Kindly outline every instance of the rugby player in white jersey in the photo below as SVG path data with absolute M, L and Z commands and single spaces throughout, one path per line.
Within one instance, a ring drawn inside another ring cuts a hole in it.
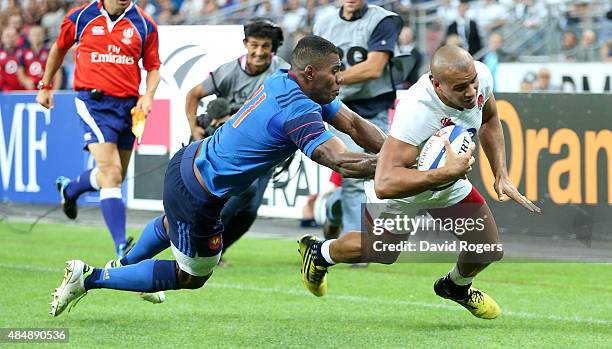
M 420 171 L 415 168 L 420 147 L 438 130 L 449 125 L 456 124 L 469 131 L 473 139 L 478 138 L 495 176 L 494 188 L 500 201 L 514 200 L 531 212 L 539 213 L 540 209 L 521 194 L 510 180 L 507 172 L 504 137 L 493 94 L 493 81 L 491 73 L 485 65 L 477 61 L 464 49 L 453 46 L 443 46 L 433 55 L 430 73 L 424 74 L 399 102 L 389 136 L 380 152 L 374 181 L 365 186 L 369 205 L 365 211 L 365 226 L 371 230 L 374 219 L 384 215 L 400 213 L 414 217 L 420 209 L 426 209 L 432 217 L 482 218 L 482 226 L 454 236 L 470 245 L 480 244 L 497 247 L 480 253 L 462 250 L 455 265 L 450 272 L 435 282 L 434 291 L 438 296 L 455 301 L 479 318 L 492 319 L 499 315 L 501 309 L 489 295 L 471 286 L 474 278 L 491 263 L 502 259 L 503 251 L 499 244 L 497 227 L 487 203 L 466 177 L 474 162 L 472 155 L 475 145 L 471 144 L 468 151 L 459 155 L 450 150 L 450 142 L 446 141 L 447 156 L 444 166 L 433 170 Z M 299 250 L 302 257 L 302 280 L 313 295 L 322 296 L 327 292 L 327 269 L 337 263 L 354 263 L 364 261 L 361 233 L 351 232 L 336 240 L 321 241 L 312 236 L 304 236 L 299 242 Z M 432 190 L 453 182 L 443 190 Z M 396 254 L 390 262 L 395 262 Z

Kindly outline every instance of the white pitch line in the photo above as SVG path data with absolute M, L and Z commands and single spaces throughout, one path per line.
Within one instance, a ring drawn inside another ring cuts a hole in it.
M 398 306 L 413 306 L 425 308 L 432 308 L 449 310 L 454 311 L 465 311 L 463 308 L 444 304 L 430 303 L 402 300 L 395 300 L 349 295 L 335 295 L 331 294 L 324 297 L 327 299 L 360 303 L 372 303 L 381 305 Z M 572 322 L 584 324 L 603 325 L 612 325 L 612 320 L 580 317 L 576 316 L 572 317 L 552 315 L 547 315 L 525 312 L 520 312 L 503 309 L 502 313 L 502 317 L 510 317 L 538 319 L 562 322 Z M 304 297 L 305 296 L 311 297 L 310 293 L 302 290 L 287 288 L 265 288 L 240 284 L 231 284 L 210 282 L 206 284 L 205 287 L 224 289 L 229 289 L 249 291 L 265 293 L 272 293 Z M 0 263 L 0 268 L 26 271 L 39 272 L 60 273 L 65 270 L 62 268 L 51 268 L 43 266 L 29 265 L 20 265 Z

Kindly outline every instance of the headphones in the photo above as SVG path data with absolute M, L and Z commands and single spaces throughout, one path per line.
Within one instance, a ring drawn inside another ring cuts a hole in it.
M 268 28 L 272 30 L 273 35 L 272 40 L 272 50 L 275 54 L 279 46 L 281 46 L 284 40 L 283 32 L 280 26 L 268 19 L 259 17 L 260 18 L 254 18 L 248 21 L 244 24 L 244 28 L 245 40 L 251 36 L 258 36 L 252 34 L 264 28 Z

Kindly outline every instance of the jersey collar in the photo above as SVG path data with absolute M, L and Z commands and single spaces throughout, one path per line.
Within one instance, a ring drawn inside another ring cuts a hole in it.
M 105 18 L 107 22 L 107 26 L 109 33 L 113 30 L 115 24 L 119 22 L 135 5 L 133 1 L 130 4 L 118 18 L 114 21 L 110 20 L 110 16 L 103 6 L 104 0 L 98 0 L 98 8 L 100 12 Z
M 355 21 L 360 19 L 364 16 L 368 9 L 368 5 L 367 2 L 364 2 L 364 6 L 353 14 L 353 16 L 351 19 L 347 19 L 343 17 L 343 5 L 340 9 L 339 12 L 340 18 L 346 21 Z

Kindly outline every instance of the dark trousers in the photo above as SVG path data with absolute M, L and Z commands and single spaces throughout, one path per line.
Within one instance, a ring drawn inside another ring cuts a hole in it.
M 246 191 L 239 195 L 231 197 L 224 206 L 221 212 L 221 218 L 224 228 L 223 240 L 224 252 L 235 242 L 243 236 L 249 229 L 257 217 L 257 213 L 258 209 L 261 204 L 265 190 L 273 172 L 270 171 L 253 182 Z

